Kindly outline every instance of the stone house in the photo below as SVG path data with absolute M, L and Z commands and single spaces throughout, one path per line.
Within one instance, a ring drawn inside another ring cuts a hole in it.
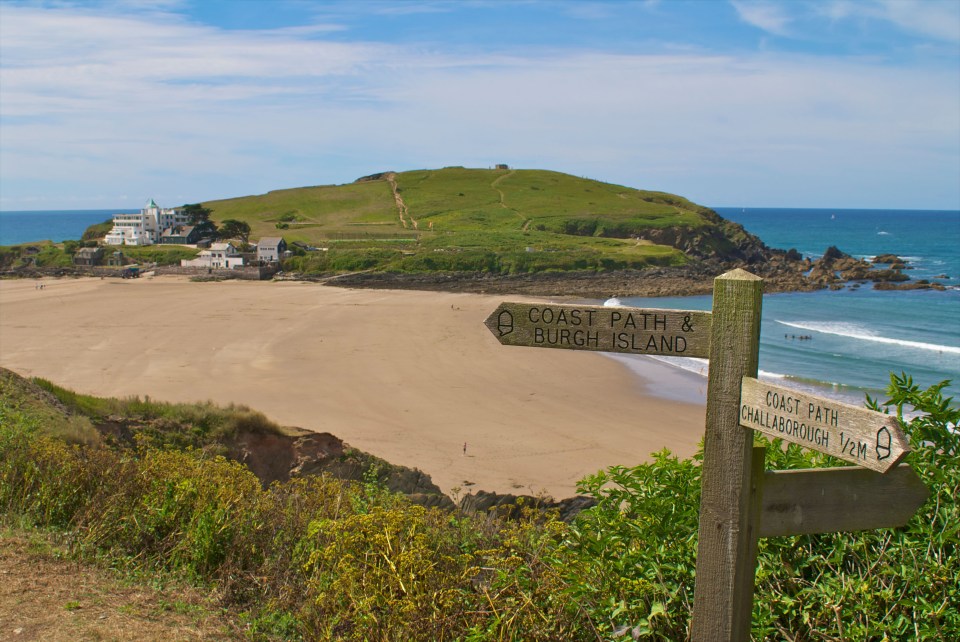
M 199 239 L 199 232 L 195 226 L 179 225 L 165 229 L 161 234 L 160 239 L 160 244 L 182 244 L 180 245 L 195 244 Z
M 73 257 L 73 263 L 77 266 L 93 266 L 100 265 L 103 260 L 103 248 L 99 247 L 92 248 L 88 247 L 84 247 L 77 250 Z
M 282 237 L 265 237 L 260 239 L 257 245 L 257 252 L 256 257 L 258 261 L 265 263 L 275 263 L 280 261 L 287 250 L 287 245 L 285 241 Z

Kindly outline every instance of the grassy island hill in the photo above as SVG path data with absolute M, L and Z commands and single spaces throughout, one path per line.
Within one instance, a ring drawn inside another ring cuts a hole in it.
M 346 185 L 307 187 L 272 191 L 268 194 L 205 202 L 217 223 L 233 218 L 250 224 L 252 238 L 282 235 L 287 241 L 327 250 L 295 258 L 287 269 L 310 272 L 372 269 L 403 272 L 472 271 L 505 274 L 559 270 L 622 269 L 682 265 L 696 258 L 740 259 L 763 251 L 763 245 L 739 226 L 724 220 L 713 211 L 671 194 L 640 190 L 544 170 L 450 168 L 373 174 Z

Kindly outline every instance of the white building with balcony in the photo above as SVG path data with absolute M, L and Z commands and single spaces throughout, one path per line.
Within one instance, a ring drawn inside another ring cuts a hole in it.
M 118 214 L 114 216 L 112 229 L 106 236 L 104 242 L 108 245 L 149 245 L 160 242 L 162 231 L 181 225 L 188 225 L 189 217 L 177 208 L 162 209 L 151 198 L 147 205 L 137 214 Z

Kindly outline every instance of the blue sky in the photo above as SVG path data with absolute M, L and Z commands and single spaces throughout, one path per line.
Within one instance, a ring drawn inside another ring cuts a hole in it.
M 467 0 L 460 2 L 420 1 L 181 0 L 24 2 L 0 0 L 0 209 L 138 208 L 150 197 L 167 206 L 308 185 L 347 183 L 368 173 L 461 165 L 549 169 L 633 187 L 677 193 L 707 206 L 837 207 L 960 209 L 960 2 L 932 0 L 670 0 L 630 2 Z

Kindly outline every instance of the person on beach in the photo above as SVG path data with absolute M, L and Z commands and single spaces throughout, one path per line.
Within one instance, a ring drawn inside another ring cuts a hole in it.
M 463 447 L 463 456 L 466 456 L 467 452 L 467 442 L 464 442 Z

